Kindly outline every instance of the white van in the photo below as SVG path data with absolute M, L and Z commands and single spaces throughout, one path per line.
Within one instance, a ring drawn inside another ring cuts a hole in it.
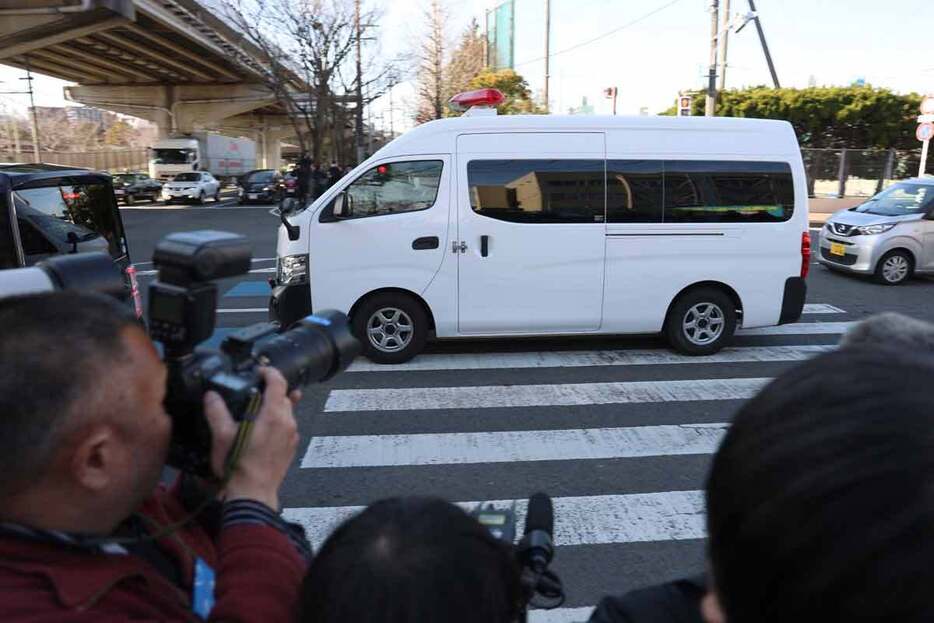
M 317 309 L 332 308 L 348 312 L 366 353 L 374 362 L 405 362 L 422 350 L 427 338 L 665 333 L 674 350 L 691 355 L 712 354 L 729 342 L 737 326 L 760 327 L 797 321 L 804 305 L 810 255 L 805 174 L 795 134 L 787 122 L 723 118 L 553 116 L 497 116 L 486 113 L 439 120 L 416 127 L 379 150 L 308 207 L 284 216 L 290 226 L 279 230 L 277 274 L 270 303 L 270 317 L 287 324 Z

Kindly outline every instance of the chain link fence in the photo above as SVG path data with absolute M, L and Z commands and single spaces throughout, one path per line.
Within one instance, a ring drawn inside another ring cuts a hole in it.
M 134 149 L 76 152 L 40 151 L 41 162 L 102 171 L 118 172 L 123 171 L 144 171 L 148 170 L 149 152 L 146 148 Z M 27 163 L 35 161 L 31 150 L 27 153 L 20 153 L 0 152 L 0 162 L 15 163 Z
M 920 164 L 920 150 L 872 149 L 867 150 L 853 149 L 817 149 L 805 148 L 801 150 L 807 176 L 809 196 L 816 197 L 872 196 L 896 180 L 917 176 Z

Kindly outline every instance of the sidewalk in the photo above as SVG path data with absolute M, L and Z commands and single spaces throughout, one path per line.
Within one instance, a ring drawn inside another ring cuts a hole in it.
M 842 198 L 826 197 L 814 197 L 809 199 L 809 224 L 813 227 L 822 227 L 825 222 L 833 213 L 853 207 L 866 201 L 867 197 L 846 197 Z

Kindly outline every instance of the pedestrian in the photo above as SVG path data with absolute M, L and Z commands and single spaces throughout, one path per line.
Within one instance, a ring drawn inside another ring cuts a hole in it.
M 312 166 L 310 175 L 312 192 L 312 200 L 316 199 L 321 196 L 325 189 L 326 177 L 319 163 L 315 161 Z
M 307 201 L 309 195 L 311 178 L 311 168 L 312 164 L 307 152 L 303 151 L 296 168 L 296 176 L 297 180 L 296 184 L 299 201 L 303 204 Z
M 328 188 L 332 187 L 341 178 L 342 174 L 341 169 L 338 165 L 337 160 L 332 160 L 327 172 L 328 180 L 327 178 Z
M 165 411 L 166 368 L 134 315 L 118 302 L 95 295 L 68 291 L 0 300 L 0 620 L 69 623 L 96 621 L 206 621 L 292 623 L 310 549 L 302 534 L 278 517 L 278 489 L 294 457 L 298 436 L 284 377 L 269 367 L 262 372 L 266 388 L 250 439 L 223 491 L 208 491 L 198 479 L 184 475 L 170 490 L 157 485 L 164 468 L 173 423 Z M 220 475 L 239 429 L 220 396 L 210 392 L 203 400 L 211 437 L 211 466 Z
M 302 587 L 300 623 L 515 623 L 523 600 L 519 568 L 511 548 L 491 535 L 489 530 L 461 508 L 437 498 L 404 497 L 379 501 L 338 527 L 325 542 L 312 564 Z
M 922 347 L 906 348 L 907 341 L 892 335 L 893 348 L 877 342 L 879 321 L 843 348 L 797 366 L 773 381 L 739 411 L 715 455 L 706 487 L 709 574 L 705 582 L 693 580 L 665 584 L 602 600 L 590 621 L 599 623 L 702 621 L 709 623 L 815 621 L 889 621 L 920 623 L 934 620 L 934 602 L 928 593 L 934 580 L 934 419 L 932 380 L 934 376 L 934 353 Z M 919 336 L 920 323 L 899 324 Z

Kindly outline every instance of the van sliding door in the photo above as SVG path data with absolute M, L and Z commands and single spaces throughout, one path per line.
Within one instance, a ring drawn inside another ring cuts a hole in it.
M 602 133 L 516 133 L 463 135 L 458 138 L 457 173 L 458 243 L 452 251 L 458 255 L 458 327 L 461 334 L 530 333 L 562 333 L 595 331 L 601 327 L 605 252 L 605 180 L 604 137 Z

